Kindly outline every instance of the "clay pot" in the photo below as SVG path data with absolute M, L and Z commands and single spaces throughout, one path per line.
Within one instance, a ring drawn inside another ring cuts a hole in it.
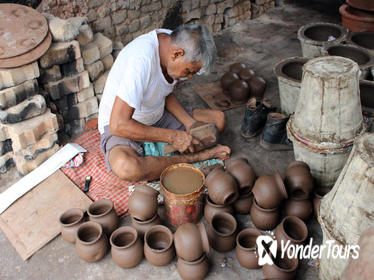
M 218 212 L 224 212 L 232 214 L 234 213 L 233 207 L 230 205 L 223 205 L 215 204 L 215 203 L 211 201 L 211 200 L 208 195 L 206 198 L 206 203 L 204 209 L 204 215 L 207 222 L 210 222 L 214 214 Z
M 206 185 L 208 189 L 209 196 L 212 201 L 217 204 L 226 205 L 233 203 L 237 199 L 239 195 L 237 183 L 234 177 L 229 173 L 224 171 L 223 167 L 219 167 L 212 170 L 209 174 L 206 179 Z
M 78 229 L 76 237 L 76 241 L 75 246 L 77 253 L 79 257 L 87 262 L 95 262 L 101 260 L 105 255 L 107 251 L 108 247 L 108 240 L 104 232 L 102 227 L 98 222 L 89 221 L 82 224 Z
M 347 37 L 347 42 L 350 44 L 360 47 L 364 48 L 372 54 L 370 55 L 374 55 L 374 32 L 370 31 L 360 31 L 356 32 L 350 32 Z
M 119 218 L 117 214 L 114 209 L 114 206 L 112 201 L 108 199 L 101 199 L 103 200 L 98 200 L 94 202 L 89 206 L 88 210 L 89 220 L 94 221 L 98 223 L 102 226 L 105 233 L 109 236 L 118 226 L 119 222 Z
M 238 74 L 240 78 L 241 79 L 247 82 L 255 76 L 255 72 L 251 69 L 243 69 L 241 70 L 240 70 Z
M 342 24 L 343 26 L 351 31 L 374 31 L 374 13 L 361 10 L 352 7 L 346 4 L 342 4 L 344 5 L 340 6 L 339 11 L 342 17 Z
M 137 219 L 143 221 L 151 219 L 157 212 L 158 205 L 157 198 L 159 192 L 156 190 L 148 186 L 143 184 L 138 184 L 140 185 L 136 185 L 135 189 L 131 195 L 128 202 L 128 206 L 130 214 Z
M 253 186 L 256 176 L 256 175 L 253 169 L 246 158 L 231 158 L 233 159 L 229 159 L 226 163 L 226 171 L 227 171 L 237 180 L 239 187 L 239 194 L 249 193 L 251 190 Z
M 281 253 L 279 252 L 278 251 L 276 259 L 272 260 L 275 262 L 272 265 L 266 264 L 262 267 L 264 278 L 267 279 L 281 279 L 283 280 L 294 279 L 299 264 L 299 260 L 297 258 L 293 258 L 291 259 L 286 256 L 283 258 L 281 258 Z
M 251 219 L 256 228 L 263 230 L 268 230 L 272 229 L 277 225 L 279 218 L 280 214 L 279 212 L 279 208 L 267 209 L 262 208 L 257 204 L 256 199 L 253 199 L 253 203 L 250 211 Z
M 253 77 L 248 83 L 250 95 L 251 97 L 255 97 L 256 99 L 261 100 L 263 97 L 265 91 L 266 85 L 266 83 L 264 79 L 260 77 Z
M 112 260 L 120 267 L 123 268 L 129 268 L 134 267 L 140 263 L 143 258 L 143 245 L 141 241 L 138 237 L 137 231 L 132 227 L 128 226 L 124 226 L 117 229 L 113 232 L 110 238 Z
M 299 218 L 295 216 L 286 216 L 276 228 L 274 232 L 275 237 L 278 242 L 278 247 L 281 248 L 281 243 L 283 240 L 283 244 L 286 245 L 287 241 L 290 241 L 290 244 L 299 245 L 304 244 L 308 236 L 308 230 L 306 224 Z
M 64 240 L 71 243 L 75 243 L 76 239 L 76 234 L 78 229 L 80 225 L 86 221 L 83 210 L 78 208 L 72 208 L 66 211 L 60 216 L 59 221 L 61 225 L 61 233 Z
M 253 194 L 251 191 L 250 193 L 246 193 L 240 196 L 239 197 L 234 203 L 234 209 L 236 213 L 241 214 L 249 214 L 253 201 Z
M 174 257 L 175 253 L 173 242 L 173 235 L 171 231 L 166 227 L 162 225 L 155 225 L 150 228 L 145 234 L 144 241 L 144 253 L 147 260 L 152 264 L 156 266 L 162 266 L 166 265 L 170 263 Z
M 242 80 L 236 80 L 230 85 L 229 90 L 230 95 L 233 102 L 237 102 L 239 103 L 248 101 L 250 90 L 249 86 L 247 82 Z
M 221 85 L 223 89 L 228 89 L 232 83 L 236 80 L 239 80 L 239 78 L 238 74 L 230 72 L 226 72 L 222 77 L 220 81 L 221 81 Z
M 325 187 L 323 188 L 319 188 L 315 189 L 314 193 L 313 202 L 313 208 L 315 217 L 317 218 L 319 214 L 320 203 L 322 198 L 332 189 Z
M 229 71 L 235 73 L 239 73 L 241 70 L 246 69 L 247 69 L 247 65 L 243 63 L 235 63 L 231 65 L 230 64 Z
M 365 111 L 370 112 L 374 110 L 374 93 L 373 95 L 374 89 L 374 82 L 372 81 L 360 80 L 360 95 L 362 110 Z M 374 69 L 372 70 L 373 72 L 374 70 Z
M 131 217 L 131 226 L 135 228 L 138 232 L 139 237 L 143 239 L 145 232 L 150 228 L 155 225 L 157 225 L 161 224 L 161 220 L 157 213 L 150 219 L 145 221 L 143 221 L 139 220 L 133 217 Z
M 259 177 L 256 181 L 254 186 L 252 190 L 255 199 L 260 207 L 267 209 L 273 209 L 278 207 L 283 200 L 289 198 L 284 184 L 280 174 L 277 172 L 272 175 L 263 175 Z
M 177 265 L 177 269 L 179 274 L 183 280 L 201 280 L 205 277 L 209 270 L 209 265 L 208 260 L 205 253 L 200 258 L 194 261 L 190 262 L 182 259 L 183 258 L 178 258 Z
M 374 3 L 373 1 L 361 0 L 347 0 L 348 5 L 357 9 L 369 11 L 373 11 L 374 13 Z
M 284 209 L 285 209 L 285 214 L 288 216 L 296 216 L 303 220 L 303 221 L 307 221 L 310 217 L 312 214 L 313 210 L 313 206 L 311 200 L 308 198 L 306 199 L 302 197 L 296 196 L 292 196 L 286 201 Z
M 258 265 L 258 261 L 256 241 L 257 237 L 261 235 L 261 232 L 255 229 L 250 228 L 246 228 L 239 233 L 236 238 L 236 257 L 240 265 L 248 269 L 257 269 L 261 267 Z
M 212 248 L 219 252 L 224 252 L 229 251 L 234 248 L 236 235 L 237 223 L 234 217 L 230 214 L 222 212 L 217 212 L 213 217 L 209 224 L 208 233 L 209 242 Z
M 314 188 L 313 179 L 311 175 L 309 166 L 305 163 L 300 161 L 294 161 L 288 165 L 286 172 L 286 176 L 284 181 L 287 191 L 290 196 L 296 195 L 300 197 L 305 199 L 310 198 Z

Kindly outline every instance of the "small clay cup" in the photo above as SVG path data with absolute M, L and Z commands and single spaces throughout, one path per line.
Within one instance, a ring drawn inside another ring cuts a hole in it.
M 143 246 L 142 241 L 138 238 L 138 234 L 136 230 L 132 227 L 128 226 L 124 226 L 117 229 L 112 233 L 110 237 L 111 251 L 112 259 L 119 267 L 124 268 L 130 268 L 134 267 L 140 263 L 144 256 L 143 251 Z
M 249 80 L 250 80 L 255 76 L 255 72 L 251 69 L 247 69 L 249 68 L 240 70 L 238 74 L 240 78 L 241 79 L 247 82 L 248 84 Z
M 264 79 L 260 77 L 254 76 L 256 77 L 251 78 L 248 83 L 250 95 L 251 97 L 255 97 L 257 100 L 261 100 L 263 97 L 265 91 L 266 85 L 266 83 Z
M 267 279 L 276 279 L 289 280 L 294 279 L 299 264 L 299 260 L 296 258 L 289 258 L 286 256 L 283 258 L 281 258 L 281 253 L 279 252 L 278 251 L 277 256 L 274 260 L 273 258 L 274 263 L 272 265 L 266 264 L 262 267 L 264 278 Z
M 142 239 L 144 238 L 144 235 L 147 230 L 152 227 L 152 226 L 161 224 L 161 220 L 158 214 L 156 213 L 151 219 L 144 221 L 139 220 L 131 216 L 131 226 L 135 228 L 138 232 L 139 237 Z
M 295 216 L 286 216 L 281 222 L 274 231 L 274 234 L 278 244 L 278 248 L 281 248 L 281 244 L 282 240 L 285 246 L 288 240 L 291 243 L 289 244 L 298 245 L 304 244 L 308 236 L 308 230 L 306 224 L 299 218 Z
M 249 214 L 253 201 L 253 193 L 251 192 L 247 193 L 246 193 L 240 196 L 239 197 L 234 203 L 234 209 L 236 213 L 241 214 Z
M 294 161 L 288 165 L 286 172 L 286 176 L 284 182 L 289 196 L 296 195 L 306 199 L 311 197 L 314 188 L 313 179 L 311 175 L 309 166 L 305 163 L 300 161 Z
M 211 171 L 208 175 L 206 179 L 206 185 L 208 189 L 208 193 L 210 198 L 214 203 L 222 205 L 228 205 L 234 202 L 238 198 L 239 194 L 237 183 L 234 177 L 223 169 L 222 167 L 218 167 Z
M 235 80 L 231 85 L 230 84 L 229 91 L 232 101 L 235 103 L 243 103 L 247 101 L 249 97 L 250 90 L 249 86 L 247 82 L 243 80 Z
M 247 228 L 240 231 L 236 238 L 236 257 L 240 265 L 248 269 L 257 269 L 261 267 L 258 265 L 258 261 L 256 241 L 257 237 L 261 235 L 261 232 L 255 229 L 250 228 Z
M 144 184 L 136 185 L 135 189 L 132 193 L 129 199 L 128 204 L 129 211 L 132 217 L 134 217 L 139 220 L 145 221 L 151 219 L 157 213 L 158 205 L 157 199 L 159 192 L 151 187 Z
M 163 266 L 169 264 L 173 259 L 175 255 L 175 251 L 173 243 L 173 235 L 171 231 L 166 227 L 162 225 L 155 225 L 150 228 L 145 234 L 144 239 L 144 253 L 147 260 L 152 264 L 156 266 Z
M 318 217 L 319 213 L 320 204 L 321 200 L 331 189 L 326 187 L 320 187 L 322 188 L 317 188 L 314 190 L 313 205 L 314 214 L 316 218 Z
M 227 160 L 226 165 L 226 171 L 227 171 L 237 180 L 239 187 L 239 194 L 249 193 L 251 190 L 254 184 L 256 177 L 256 175 L 253 169 L 246 158 L 241 157 L 239 158 L 234 158 Z
M 225 252 L 229 251 L 235 247 L 235 240 L 236 236 L 237 222 L 235 218 L 231 214 L 223 212 L 217 212 L 213 217 L 209 224 L 208 233 L 209 242 L 212 248 L 219 252 Z
M 274 228 L 277 224 L 280 216 L 279 209 L 280 208 L 266 209 L 262 208 L 257 204 L 256 199 L 253 199 L 253 203 L 250 211 L 251 219 L 256 228 L 263 230 L 269 230 Z
M 235 73 L 239 73 L 241 70 L 246 69 L 247 69 L 247 65 L 243 63 L 235 63 L 231 65 L 230 64 L 229 71 Z
M 119 218 L 114 208 L 113 202 L 111 200 L 107 199 L 101 199 L 103 200 L 98 200 L 94 202 L 89 206 L 88 210 L 89 220 L 97 222 L 102 225 L 104 232 L 109 236 L 118 226 L 119 222 Z
M 239 80 L 239 78 L 238 74 L 230 72 L 226 72 L 222 77 L 220 81 L 221 81 L 221 85 L 223 89 L 227 90 L 230 86 L 235 80 Z
M 98 222 L 89 221 L 80 225 L 77 231 L 76 238 L 75 246 L 77 253 L 79 257 L 87 262 L 96 262 L 102 259 L 105 255 L 107 251 L 108 247 L 108 240 L 104 232 L 102 227 Z
M 71 243 L 75 243 L 76 239 L 76 233 L 80 225 L 86 221 L 83 210 L 78 208 L 71 208 L 63 213 L 59 218 L 59 221 L 61 225 L 61 233 L 64 240 Z
M 234 212 L 232 205 L 222 205 L 216 204 L 208 197 L 210 196 L 206 196 L 206 203 L 204 209 L 204 216 L 208 223 L 210 222 L 214 214 L 218 212 L 224 212 L 228 213 L 233 214 Z
M 200 258 L 194 261 L 190 262 L 183 259 L 179 257 L 177 263 L 177 269 L 179 274 L 183 280 L 201 280 L 205 277 L 209 270 L 209 265 L 207 257 L 205 253 L 203 254 L 202 254 Z
M 279 173 L 276 172 L 272 175 L 263 175 L 259 177 L 256 181 L 252 191 L 256 200 L 258 205 L 263 208 L 268 209 L 272 209 L 276 208 L 280 205 L 283 200 L 288 198 L 288 195 L 285 186 L 281 177 Z
M 284 210 L 285 208 L 285 214 L 288 216 L 296 216 L 303 220 L 303 221 L 307 221 L 311 216 L 313 211 L 313 205 L 311 200 L 309 199 L 305 199 L 301 197 L 297 196 L 293 196 L 286 200 Z

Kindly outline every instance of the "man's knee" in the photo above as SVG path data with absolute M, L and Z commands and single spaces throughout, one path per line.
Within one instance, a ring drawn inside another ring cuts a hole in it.
M 142 172 L 141 168 L 140 159 L 131 156 L 127 157 L 121 156 L 116 159 L 112 164 L 111 162 L 111 168 L 115 175 L 119 177 L 121 179 L 129 181 L 134 181 L 141 180 L 143 176 L 142 177 Z
M 221 132 L 224 130 L 225 124 L 225 116 L 223 112 L 218 110 L 214 110 L 213 112 L 215 119 L 215 123 L 220 133 Z

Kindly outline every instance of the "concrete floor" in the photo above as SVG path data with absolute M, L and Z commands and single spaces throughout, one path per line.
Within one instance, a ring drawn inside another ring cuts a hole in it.
M 297 36 L 297 31 L 299 27 L 307 23 L 320 21 L 327 22 L 339 22 L 340 18 L 337 11 L 340 1 L 309 1 L 303 0 L 273 9 L 256 20 L 245 20 L 219 33 L 215 37 L 218 51 L 217 72 L 206 77 L 195 77 L 191 80 L 181 83 L 177 89 L 177 95 L 183 104 L 190 107 L 207 108 L 206 104 L 193 92 L 192 86 L 218 80 L 233 62 L 244 62 L 250 64 L 257 74 L 263 77 L 267 83 L 265 97 L 269 98 L 274 105 L 279 106 L 279 99 L 277 82 L 272 70 L 275 63 L 284 58 L 301 55 L 301 51 Z M 176 267 L 176 258 L 170 265 L 163 267 L 155 267 L 149 264 L 145 259 L 136 268 L 125 270 L 118 267 L 113 263 L 109 252 L 101 262 L 90 264 L 83 261 L 76 255 L 73 244 L 67 243 L 59 236 L 48 244 L 27 261 L 22 260 L 0 230 L 0 246 L 1 250 L 0 265 L 0 279 L 116 279 L 120 278 L 131 279 L 180 279 Z M 293 152 L 267 152 L 258 145 L 259 138 L 246 142 L 239 136 L 240 126 L 243 118 L 244 108 L 239 108 L 225 112 L 227 119 L 227 126 L 219 142 L 231 146 L 233 156 L 242 156 L 247 157 L 258 175 L 273 172 L 277 170 L 284 176 L 286 165 L 294 159 Z M 262 270 L 247 270 L 241 267 L 236 260 L 234 250 L 224 254 L 218 253 L 213 250 L 209 257 L 211 267 L 207 279 L 262 279 Z M 311 260 L 303 260 L 298 270 L 297 279 L 318 279 L 318 269 L 311 264 Z M 0 192 L 6 189 L 19 178 L 14 168 L 7 173 L 0 175 Z M 314 238 L 315 245 L 321 243 L 321 229 L 314 218 L 308 222 L 309 235 Z M 238 219 L 240 228 L 247 227 L 251 223 L 248 215 L 239 215 Z M 122 220 L 122 225 L 129 224 L 129 216 Z M 163 208 L 159 210 L 163 217 Z

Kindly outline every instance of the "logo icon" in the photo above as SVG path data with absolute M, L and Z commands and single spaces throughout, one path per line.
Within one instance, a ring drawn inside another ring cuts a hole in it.
M 273 261 L 269 253 L 275 258 L 276 258 L 277 250 L 277 241 L 272 238 L 272 237 L 265 235 L 261 235 L 257 237 L 256 242 L 258 250 L 258 259 L 259 257 L 258 263 L 261 267 L 265 264 L 273 265 Z

